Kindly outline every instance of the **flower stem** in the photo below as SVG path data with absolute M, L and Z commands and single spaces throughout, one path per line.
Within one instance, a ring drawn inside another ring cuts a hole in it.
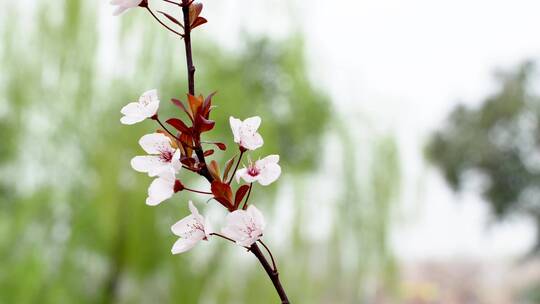
M 260 239 L 257 241 L 265 248 L 271 259 L 274 271 L 277 272 L 277 267 L 272 253 L 267 245 Z
M 248 206 L 248 203 L 252 189 L 253 185 L 253 183 L 250 183 L 250 187 L 247 194 L 246 198 L 244 202 L 244 204 L 242 208 L 242 210 L 246 210 Z
M 229 184 L 230 185 L 235 175 L 240 163 L 244 153 L 243 149 L 242 151 L 241 149 L 239 158 L 233 171 L 227 184 Z
M 179 140 L 178 137 L 168 130 L 160 120 L 158 116 L 157 118 L 157 114 L 156 116 L 152 118 L 152 119 L 156 120 L 161 127 L 170 135 L 177 140 Z
M 212 193 L 210 192 L 196 190 L 185 187 L 184 186 L 184 190 L 192 192 L 201 194 L 205 194 L 212 195 Z
M 217 236 L 229 241 L 233 243 L 236 243 L 236 241 L 221 234 L 217 233 L 210 233 L 211 236 Z

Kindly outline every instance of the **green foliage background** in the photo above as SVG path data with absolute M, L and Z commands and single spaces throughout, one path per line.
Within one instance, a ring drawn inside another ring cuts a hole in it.
M 154 24 L 141 12 L 134 12 L 124 19 L 119 41 L 111 42 L 105 39 L 108 29 L 101 29 L 97 4 L 90 1 L 36 1 L 31 10 L 22 10 L 20 4 L 9 2 L 0 13 L 1 44 L 0 49 L 0 296 L 0 303 L 274 303 L 278 300 L 268 279 L 252 258 L 237 248 L 217 242 L 181 256 L 172 256 L 169 251 L 175 237 L 169 232 L 170 225 L 186 214 L 185 202 L 192 197 L 202 203 L 201 199 L 184 194 L 154 209 L 143 204 L 149 179 L 129 168 L 129 158 L 141 153 L 136 140 L 156 127 L 149 121 L 129 128 L 119 124 L 120 106 L 137 98 L 143 90 L 156 87 L 162 98 L 161 116 L 179 115 L 178 111 L 166 101 L 171 97 L 183 97 L 186 85 L 181 44 Z M 301 36 L 278 42 L 259 37 L 246 38 L 246 47 L 234 52 L 223 51 L 206 39 L 196 35 L 197 90 L 205 95 L 217 89 L 215 117 L 218 126 L 207 139 L 231 138 L 227 116 L 246 117 L 256 114 L 262 116 L 265 147 L 257 154 L 280 153 L 285 174 L 281 182 L 293 185 L 294 204 L 288 207 L 294 220 L 292 230 L 285 233 L 285 244 L 276 249 L 285 286 L 295 303 L 358 303 L 369 296 L 365 283 L 368 277 L 387 287 L 392 287 L 395 268 L 386 244 L 387 229 L 399 182 L 397 152 L 393 138 L 382 138 L 364 150 L 373 158 L 371 164 L 362 164 L 363 173 L 360 178 L 354 134 L 331 109 L 331 102 L 307 77 Z M 309 180 L 325 156 L 330 139 L 339 149 L 343 177 L 336 184 L 333 220 L 328 239 L 312 240 L 303 230 L 309 221 L 308 213 L 315 207 L 305 198 L 312 191 Z M 263 209 L 271 211 L 280 191 L 275 186 L 256 190 L 255 197 Z M 104 65 L 102 60 L 107 43 L 118 43 L 117 57 Z M 229 155 L 217 154 L 221 162 Z M 282 215 L 274 212 L 275 220 Z

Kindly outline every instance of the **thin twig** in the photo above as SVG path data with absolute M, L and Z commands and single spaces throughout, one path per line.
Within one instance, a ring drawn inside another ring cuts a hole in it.
M 181 4 L 173 1 L 167 0 L 162 0 L 165 2 L 176 5 L 180 7 L 183 6 Z
M 274 271 L 275 272 L 277 273 L 277 267 L 273 256 L 270 250 L 266 244 L 260 239 L 258 241 L 266 250 L 270 256 L 272 263 Z
M 157 116 L 157 114 L 155 118 L 152 118 L 157 121 L 160 126 L 170 135 L 177 140 L 179 140 L 179 138 L 167 129 Z
M 215 236 L 217 236 L 229 241 L 236 244 L 236 241 L 230 238 L 218 233 L 210 233 L 210 235 Z M 250 247 L 246 247 L 244 248 L 248 248 Z
M 248 193 L 244 202 L 244 204 L 242 208 L 242 210 L 246 210 L 248 205 L 248 203 L 252 189 L 253 183 L 250 183 L 250 187 L 248 191 Z
M 212 195 L 212 193 L 210 192 L 202 191 L 189 188 L 185 187 L 184 186 L 184 190 L 186 190 L 192 192 L 201 194 L 205 194 Z
M 183 37 L 185 36 L 175 30 L 171 28 L 159 19 L 149 7 L 146 7 L 146 8 L 148 11 L 154 18 L 156 20 L 163 26 L 170 31 L 175 34 L 181 37 Z
M 243 156 L 244 152 L 242 149 L 240 152 L 240 155 L 234 170 L 233 171 L 228 182 L 226 183 L 229 185 L 230 185 L 235 175 L 240 163 Z

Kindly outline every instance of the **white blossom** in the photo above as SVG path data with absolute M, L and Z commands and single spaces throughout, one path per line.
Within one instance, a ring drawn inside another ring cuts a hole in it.
M 177 173 L 182 166 L 180 162 L 180 150 L 173 148 L 171 140 L 168 136 L 160 133 L 151 133 L 143 136 L 139 141 L 140 146 L 150 155 L 140 156 L 134 157 L 131 161 L 131 165 L 135 171 L 146 173 L 151 177 L 156 176 L 163 171 L 169 168 L 173 169 L 173 172 Z
M 185 252 L 191 249 L 201 240 L 206 240 L 210 237 L 211 229 L 208 221 L 204 217 L 200 215 L 197 209 L 193 204 L 192 201 L 189 201 L 189 208 L 192 214 L 175 223 L 171 228 L 172 232 L 180 238 L 176 241 L 171 250 L 172 254 L 177 254 Z
M 227 222 L 226 227 L 222 228 L 222 233 L 233 240 L 239 245 L 247 247 L 251 246 L 255 242 L 262 237 L 265 226 L 264 216 L 255 206 L 251 205 L 245 210 L 237 210 L 228 214 L 226 220 Z
M 157 90 L 153 89 L 142 94 L 138 101 L 130 103 L 122 108 L 120 112 L 124 115 L 120 120 L 122 124 L 131 125 L 142 121 L 155 115 L 159 107 L 159 103 L 160 103 L 158 95 Z
M 172 169 L 168 169 L 161 172 L 160 173 L 157 178 L 153 180 L 148 189 L 148 196 L 146 200 L 146 204 L 151 206 L 155 206 L 168 199 L 174 195 L 175 191 L 175 186 L 176 180 L 174 172 Z
M 281 173 L 281 168 L 278 164 L 279 160 L 279 155 L 271 155 L 252 163 L 251 161 L 246 168 L 239 169 L 236 173 L 236 178 L 239 183 L 241 178 L 248 183 L 258 182 L 262 185 L 265 186 L 270 184 L 278 179 Z
M 247 150 L 254 150 L 262 146 L 264 142 L 261 136 L 257 131 L 261 123 L 261 119 L 258 115 L 254 117 L 250 117 L 243 121 L 234 117 L 230 117 L 230 124 L 234 138 L 234 142 L 238 144 L 243 148 Z
M 139 6 L 139 5 L 144 0 L 113 0 L 109 3 L 117 6 L 117 7 L 113 14 L 117 16 L 121 14 L 125 11 L 132 8 Z

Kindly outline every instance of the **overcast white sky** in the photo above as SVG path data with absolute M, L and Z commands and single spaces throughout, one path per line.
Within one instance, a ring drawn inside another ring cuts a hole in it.
M 438 126 L 458 101 L 474 104 L 494 89 L 492 76 L 493 69 L 511 67 L 528 58 L 538 58 L 540 54 L 540 39 L 537 34 L 540 24 L 540 0 L 456 0 L 448 1 L 426 0 L 298 0 L 294 1 L 204 0 L 209 19 L 220 26 L 209 26 L 204 29 L 225 47 L 234 48 L 237 36 L 247 27 L 250 31 L 282 37 L 299 30 L 305 34 L 310 71 L 313 79 L 329 93 L 340 108 L 354 104 L 354 113 L 368 113 L 376 132 L 394 132 L 398 138 L 404 173 L 404 196 L 399 207 L 404 221 L 394 228 L 393 245 L 399 257 L 404 259 L 425 258 L 448 258 L 460 256 L 492 257 L 496 258 L 517 256 L 528 249 L 534 238 L 534 231 L 530 222 L 519 218 L 489 227 L 489 211 L 476 195 L 457 196 L 451 192 L 437 173 L 426 165 L 422 158 L 422 148 L 428 134 Z

